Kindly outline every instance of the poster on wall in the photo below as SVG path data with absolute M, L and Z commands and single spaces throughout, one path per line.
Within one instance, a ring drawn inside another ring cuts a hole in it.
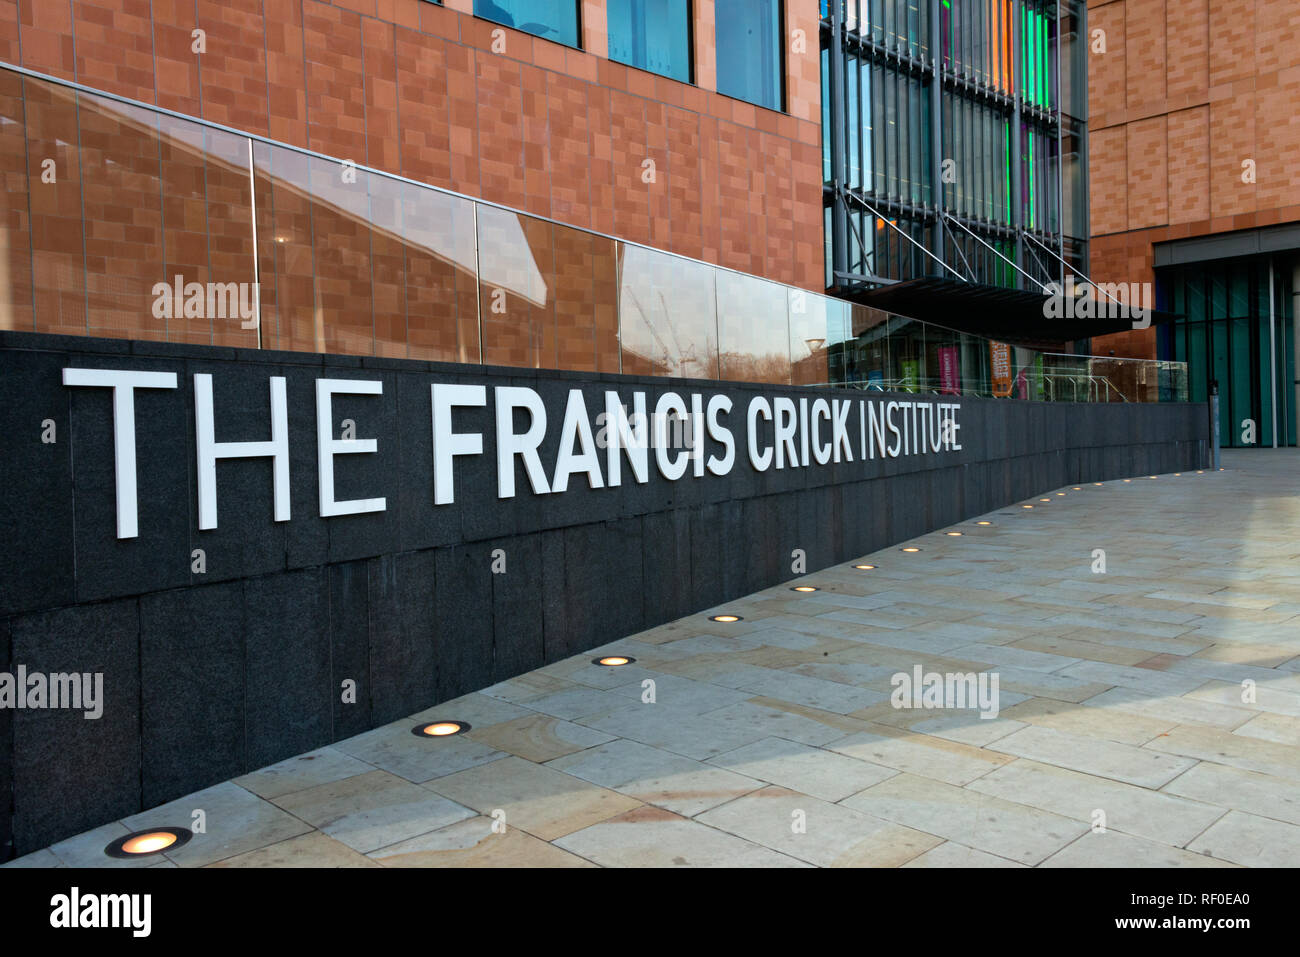
M 1010 346 L 1004 343 L 990 342 L 990 361 L 992 384 L 992 394 L 996 397 L 1009 397 L 1012 393 L 1013 385 L 1011 369 L 1011 353 Z
M 938 356 L 940 379 L 940 394 L 960 395 L 960 364 L 958 347 L 952 346 L 943 346 L 938 348 Z
M 918 392 L 919 370 L 919 359 L 904 359 L 899 362 L 902 376 L 900 383 L 900 391 L 914 393 Z

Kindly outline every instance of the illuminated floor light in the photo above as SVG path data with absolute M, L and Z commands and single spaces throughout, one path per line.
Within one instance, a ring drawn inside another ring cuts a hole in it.
M 1126 479 L 1128 478 L 1121 480 L 1125 483 L 1130 483 L 1131 481 L 1131 479 Z
M 990 521 L 982 520 L 974 523 L 979 526 L 991 526 L 994 524 Z
M 105 848 L 105 854 L 110 857 L 125 859 L 143 857 L 161 853 L 167 850 L 176 849 L 189 842 L 193 834 L 188 828 L 164 827 L 132 833 L 116 840 Z
M 1044 503 L 1048 503 L 1050 502 L 1050 498 L 1040 498 L 1039 501 Z
M 1103 486 L 1104 483 L 1100 482 L 1096 482 L 1095 481 L 1094 486 Z
M 720 615 L 710 616 L 708 620 L 723 623 L 727 623 L 738 622 L 743 620 L 742 616 L 724 614 Z
M 901 551 L 908 553 L 914 553 L 922 551 L 921 547 L 911 546 L 900 548 Z
M 1149 479 L 1156 479 L 1159 477 L 1155 475 L 1151 475 L 1150 477 L 1149 475 Z
M 446 737 L 461 734 L 471 729 L 471 725 L 466 722 L 447 720 L 442 720 L 418 726 L 412 729 L 412 733 L 420 737 Z
M 809 593 L 819 591 L 818 587 L 806 585 L 795 586 L 790 589 L 794 591 L 805 593 Z
M 637 660 L 628 656 L 616 655 L 600 657 L 593 659 L 593 664 L 606 667 L 619 667 L 633 663 Z
M 1083 489 L 1080 487 L 1072 487 L 1072 490 L 1078 491 Z
M 851 567 L 860 570 L 873 570 L 877 567 L 873 564 L 856 564 Z
M 1024 509 L 1033 509 L 1035 506 L 1031 504 L 1025 504 L 1021 506 Z
M 1174 475 L 1174 477 L 1181 477 L 1182 473 L 1173 473 Z
M 945 533 L 948 537 L 959 537 L 965 534 L 959 531 L 950 531 Z
M 1067 494 L 1064 492 L 1059 492 L 1055 494 L 1059 497 L 1063 497 Z

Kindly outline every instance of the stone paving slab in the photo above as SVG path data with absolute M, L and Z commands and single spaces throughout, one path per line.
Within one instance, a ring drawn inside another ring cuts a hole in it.
M 1294 450 L 1225 452 L 1226 469 L 1045 490 L 1031 510 L 1003 509 L 960 524 L 914 540 L 921 553 L 888 548 L 546 666 L 398 721 L 67 839 L 5 866 L 440 867 L 664 866 L 1147 867 L 1293 866 L 1300 857 L 1300 454 Z M 201 817 L 205 828 L 177 851 L 135 861 L 107 858 L 103 847 L 134 829 L 191 825 Z M 443 738 L 416 737 L 411 727 L 439 719 L 468 721 L 471 731 Z M 637 659 L 618 669 L 591 664 L 603 652 Z M 983 707 L 978 692 L 997 676 L 997 709 Z M 1107 573 L 1092 572 L 1096 548 L 1106 551 Z M 708 620 L 721 612 L 744 618 L 730 623 Z

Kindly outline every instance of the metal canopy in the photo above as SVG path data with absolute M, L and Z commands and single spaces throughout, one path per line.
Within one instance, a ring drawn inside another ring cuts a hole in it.
M 1131 318 L 1109 316 L 1102 318 L 1048 318 L 1046 307 L 1050 297 L 1044 294 L 973 282 L 931 276 L 872 288 L 848 288 L 841 291 L 840 296 L 863 305 L 944 327 L 951 330 L 1028 348 L 1057 349 L 1063 344 L 1117 332 L 1130 331 L 1133 327 Z M 1150 318 L 1153 324 L 1172 321 L 1175 315 L 1152 310 Z

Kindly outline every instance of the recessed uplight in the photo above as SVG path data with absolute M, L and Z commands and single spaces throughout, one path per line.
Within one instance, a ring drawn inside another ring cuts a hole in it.
M 991 526 L 994 524 L 990 521 L 982 520 L 974 523 L 979 526 Z
M 909 553 L 914 553 L 919 552 L 923 549 L 915 546 L 908 546 L 900 549 L 901 551 Z
M 1197 470 L 1196 474 L 1204 474 L 1204 471 L 1202 470 Z
M 165 827 L 132 833 L 116 840 L 105 848 L 105 854 L 110 857 L 127 859 L 159 854 L 167 850 L 179 848 L 191 839 L 192 833 L 188 828 Z
M 1072 490 L 1078 491 L 1081 490 L 1081 487 L 1072 487 Z
M 1050 502 L 1050 498 L 1049 498 L 1043 497 L 1045 498 L 1040 498 L 1039 501 L 1044 503 L 1048 503 Z
M 1150 477 L 1149 475 L 1149 479 L 1156 479 L 1159 477 L 1155 475 L 1151 475 Z
M 722 614 L 722 615 L 709 616 L 709 620 L 722 623 L 729 623 L 741 621 L 744 619 L 740 616 L 734 615 Z
M 608 667 L 618 667 L 634 663 L 635 659 L 631 657 L 619 655 L 611 655 L 593 659 L 593 664 Z
M 1122 480 L 1125 483 L 1130 483 L 1131 481 L 1132 480 L 1127 478 Z
M 791 590 L 804 593 L 809 593 L 819 591 L 818 587 L 806 585 L 796 586 L 791 588 Z
M 442 720 L 418 726 L 412 729 L 412 733 L 420 737 L 446 737 L 460 734 L 470 730 L 471 725 L 463 721 Z
M 1021 506 L 1024 509 L 1033 509 L 1035 506 L 1031 504 L 1025 504 Z
M 877 567 L 873 564 L 856 564 L 851 567 L 860 570 L 873 570 Z
M 959 537 L 965 534 L 959 531 L 950 531 L 945 533 L 948 537 Z
M 1096 482 L 1095 481 L 1094 486 L 1101 486 L 1105 483 L 1100 482 Z

